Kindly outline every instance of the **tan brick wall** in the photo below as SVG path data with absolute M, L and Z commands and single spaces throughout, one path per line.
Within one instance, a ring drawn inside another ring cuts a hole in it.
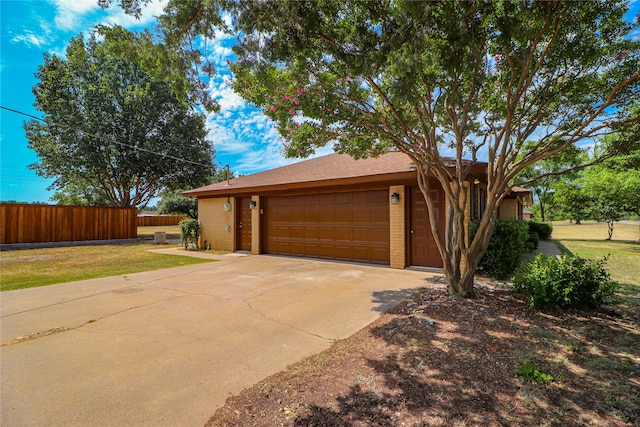
M 400 185 L 398 186 L 389 186 L 390 230 L 390 267 L 402 269 L 406 267 L 406 216 L 407 200 L 405 190 L 405 186 Z M 399 203 L 395 205 L 391 203 L 391 195 L 397 192 L 400 196 Z
M 261 243 L 260 238 L 261 232 L 260 228 L 261 222 L 261 210 L 260 197 L 256 195 L 251 196 L 251 200 L 256 202 L 256 207 L 252 211 L 252 221 L 251 244 L 251 254 L 257 255 L 261 253 Z
M 230 211 L 225 211 L 224 206 L 227 201 L 227 197 L 221 198 L 212 198 L 198 199 L 198 216 L 202 231 L 201 236 L 201 245 L 205 240 L 210 244 L 212 249 L 228 251 L 234 251 L 234 246 L 235 224 L 234 217 L 234 198 L 228 199 L 231 206 Z M 229 229 L 227 232 L 227 225 Z

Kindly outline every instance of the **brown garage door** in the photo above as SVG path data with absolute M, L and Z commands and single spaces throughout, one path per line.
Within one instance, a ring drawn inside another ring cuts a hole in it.
M 264 217 L 266 249 L 267 253 L 385 264 L 389 264 L 389 223 L 388 190 L 359 191 L 358 192 L 274 197 L 265 198 Z

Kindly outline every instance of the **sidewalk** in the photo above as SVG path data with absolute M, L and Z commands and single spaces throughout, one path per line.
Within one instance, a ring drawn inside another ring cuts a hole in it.
M 541 240 L 537 249 L 533 253 L 535 257 L 539 254 L 543 254 L 546 256 L 554 256 L 559 257 L 562 253 L 556 244 L 554 240 Z

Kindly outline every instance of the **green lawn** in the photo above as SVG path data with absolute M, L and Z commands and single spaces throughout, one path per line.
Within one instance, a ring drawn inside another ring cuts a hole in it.
M 553 222 L 553 233 L 552 238 L 557 241 L 570 252 L 583 258 L 598 259 L 608 256 L 609 258 L 606 267 L 614 280 L 621 284 L 621 293 L 631 305 L 640 306 L 640 243 L 638 239 L 639 226 L 634 224 L 615 224 L 612 241 L 603 240 L 607 237 L 607 225 L 603 223 L 596 223 L 590 222 L 579 225 L 562 222 Z
M 146 238 L 153 237 L 155 232 L 162 231 L 166 232 L 167 236 L 170 236 L 180 238 L 180 230 L 178 225 L 174 225 L 170 226 L 138 226 L 137 231 L 138 238 Z
M 189 257 L 154 253 L 147 250 L 159 247 L 151 244 L 139 244 L 88 246 L 32 249 L 0 252 L 0 291 L 42 286 L 73 281 L 126 274 L 208 262 L 213 261 Z

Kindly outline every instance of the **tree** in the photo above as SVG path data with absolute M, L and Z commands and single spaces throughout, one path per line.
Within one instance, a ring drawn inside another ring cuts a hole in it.
M 198 219 L 198 202 L 196 198 L 190 198 L 182 196 L 182 193 L 187 190 L 177 190 L 173 191 L 166 191 L 161 196 L 161 200 L 158 205 L 158 212 L 161 214 L 184 215 L 194 219 Z M 224 168 L 219 168 L 215 174 L 211 176 L 206 184 L 224 181 L 228 178 L 235 178 L 234 173 Z
M 176 191 L 168 191 L 163 193 L 160 201 L 158 204 L 158 213 L 172 215 L 182 215 L 194 219 L 198 219 L 198 202 L 196 198 L 190 198 L 182 196 L 183 190 L 178 190 Z
M 576 224 L 581 224 L 581 221 L 590 217 L 594 209 L 594 201 L 590 196 L 586 195 L 578 185 L 572 182 L 570 183 L 560 183 L 556 188 L 554 198 L 557 205 L 564 214 L 575 220 Z
M 99 188 L 88 186 L 80 186 L 74 183 L 70 183 L 63 188 L 56 191 L 50 199 L 52 201 L 59 205 L 93 206 L 107 206 L 111 205 L 111 202 L 106 195 L 104 191 Z
M 431 228 L 444 263 L 444 270 L 450 292 L 468 296 L 473 295 L 473 281 L 478 263 L 487 247 L 499 206 L 509 191 L 510 184 L 525 168 L 583 142 L 628 126 L 636 119 L 629 116 L 630 100 L 638 96 L 640 42 L 629 35 L 639 27 L 623 20 L 627 5 L 619 2 L 425 2 L 403 1 L 385 2 L 224 0 L 170 1 L 161 20 L 166 41 L 189 51 L 196 37 L 213 35 L 224 13 L 230 13 L 232 30 L 239 34 L 233 71 L 235 90 L 271 117 L 284 137 L 287 155 L 303 157 L 331 142 L 335 150 L 359 157 L 376 155 L 393 148 L 407 155 L 417 166 L 420 187 L 428 205 Z M 466 230 L 470 172 L 480 155 L 486 159 L 487 205 L 474 238 L 470 239 Z M 444 189 L 448 207 L 446 227 L 441 230 L 429 189 L 433 184 L 429 177 L 434 177 Z M 454 156 L 453 162 L 442 159 L 446 153 Z M 536 144 L 524 145 L 527 140 L 536 140 Z
M 557 186 L 564 182 L 575 178 L 577 173 L 576 168 L 585 163 L 586 153 L 581 149 L 575 146 L 571 146 L 555 155 L 541 160 L 525 168 L 517 179 L 525 181 L 534 180 L 528 186 L 534 193 L 539 204 L 541 221 L 546 221 L 554 206 L 554 194 Z M 527 143 L 530 145 L 535 145 L 535 143 Z
M 44 61 L 36 75 L 39 81 L 33 89 L 36 100 L 35 105 L 43 114 L 43 122 L 33 120 L 25 124 L 29 146 L 38 154 L 40 161 L 32 166 L 40 176 L 55 178 L 51 188 L 58 190 L 55 197 L 61 201 L 85 201 L 124 207 L 142 207 L 165 189 L 183 188 L 203 184 L 214 171 L 212 160 L 214 151 L 207 139 L 204 116 L 197 114 L 173 95 L 171 84 L 155 80 L 132 61 L 114 58 L 109 52 L 109 42 L 99 42 L 93 34 L 86 43 L 83 36 L 79 35 L 72 39 L 66 51 L 67 59 L 45 54 Z
M 640 213 L 640 169 L 630 169 L 622 168 L 615 162 L 619 159 L 614 159 L 602 165 L 596 166 L 585 171 L 583 175 L 578 181 L 584 195 L 594 200 L 596 218 L 608 223 L 608 236 L 607 240 L 611 240 L 613 234 L 615 222 L 621 219 L 626 214 L 634 213 L 636 215 Z M 623 163 L 625 159 L 620 159 Z

